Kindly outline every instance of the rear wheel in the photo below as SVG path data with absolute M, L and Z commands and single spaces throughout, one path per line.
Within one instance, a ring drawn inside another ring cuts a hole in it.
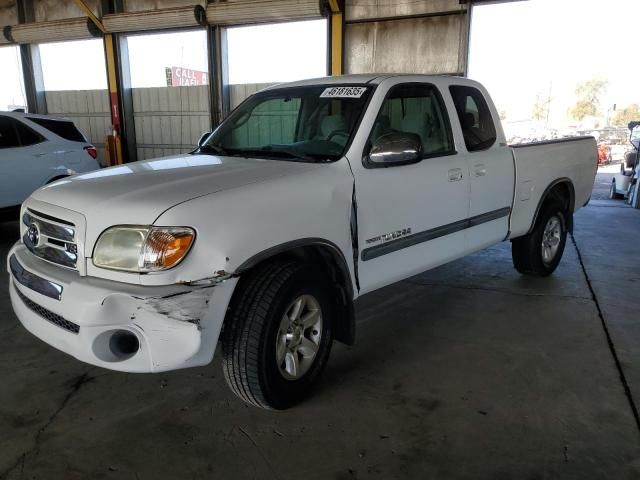
M 550 202 L 544 206 L 537 219 L 533 230 L 530 234 L 512 240 L 512 257 L 515 269 L 523 274 L 537 276 L 546 276 L 551 274 L 557 267 L 562 257 L 567 238 L 567 220 L 566 215 L 560 203 Z
M 283 409 L 291 406 L 303 399 L 318 379 L 328 359 L 333 338 L 332 322 L 334 315 L 334 304 L 330 292 L 328 279 L 307 265 L 287 260 L 278 260 L 265 265 L 243 279 L 235 296 L 222 335 L 223 370 L 226 379 L 233 392 L 249 404 L 268 409 Z

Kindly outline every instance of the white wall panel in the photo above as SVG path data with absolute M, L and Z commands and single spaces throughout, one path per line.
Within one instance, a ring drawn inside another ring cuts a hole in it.
M 463 73 L 465 68 L 467 45 L 467 32 L 466 15 L 462 14 L 403 19 L 384 21 L 347 24 L 345 40 L 345 73 L 415 73 L 424 74 Z
M 345 13 L 345 21 L 374 19 L 405 16 L 431 14 L 464 9 L 466 7 L 460 4 L 459 0 L 377 0 L 373 1 L 369 0 L 346 0 Z

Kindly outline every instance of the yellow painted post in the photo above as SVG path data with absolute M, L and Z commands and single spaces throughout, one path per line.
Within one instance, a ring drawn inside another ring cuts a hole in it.
M 75 2 L 104 35 L 104 40 L 107 75 L 111 115 L 112 131 L 106 137 L 106 146 L 108 154 L 107 162 L 109 166 L 122 164 L 122 152 L 120 136 L 121 126 L 121 122 L 119 110 L 119 98 L 118 91 L 116 59 L 113 36 L 106 31 L 101 21 L 86 4 L 83 0 L 75 0 Z
M 114 40 L 112 34 L 105 34 L 104 39 L 106 58 L 107 75 L 111 115 L 111 123 L 114 130 L 107 137 L 107 144 L 109 147 L 109 165 L 118 165 L 123 163 L 122 156 L 122 151 L 120 138 L 121 126 L 117 77 L 116 64 L 116 59 L 114 45 Z
M 340 8 L 339 0 L 329 0 L 329 4 L 331 11 L 331 75 L 343 75 L 343 13 Z

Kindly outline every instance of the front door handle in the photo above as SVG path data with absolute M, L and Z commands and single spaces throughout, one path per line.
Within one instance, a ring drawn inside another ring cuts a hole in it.
M 478 164 L 474 166 L 474 173 L 476 177 L 478 177 L 485 176 L 487 172 L 486 168 L 484 164 Z
M 448 174 L 449 182 L 453 182 L 460 181 L 463 179 L 463 174 L 462 169 L 458 168 L 454 168 L 456 169 L 449 169 Z

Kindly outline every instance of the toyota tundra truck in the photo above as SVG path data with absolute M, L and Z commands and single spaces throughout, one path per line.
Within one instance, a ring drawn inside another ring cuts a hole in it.
M 263 408 L 284 409 L 300 401 L 322 373 L 334 340 L 352 345 L 356 337 L 354 301 L 360 296 L 503 241 L 510 241 L 514 267 L 524 275 L 549 276 L 559 264 L 575 211 L 589 201 L 597 166 L 596 140 L 588 136 L 508 147 L 494 104 L 482 85 L 470 79 L 440 76 L 371 74 L 331 77 L 272 86 L 248 98 L 212 132 L 204 135 L 192 153 L 117 166 L 63 179 L 37 190 L 21 205 L 21 238 L 9 251 L 10 298 L 17 317 L 27 330 L 52 346 L 90 364 L 123 372 L 160 372 L 209 364 L 220 342 L 224 375 L 231 389 L 245 402 Z

